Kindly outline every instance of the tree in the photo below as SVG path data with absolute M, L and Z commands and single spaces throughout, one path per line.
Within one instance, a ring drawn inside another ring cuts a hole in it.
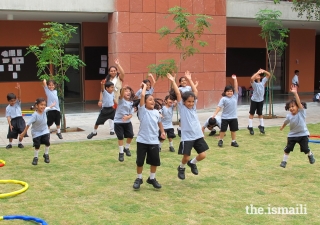
M 48 22 L 43 24 L 46 26 L 38 31 L 42 32 L 42 39 L 43 43 L 38 46 L 34 45 L 29 46 L 27 54 L 32 53 L 37 57 L 37 66 L 38 70 L 37 75 L 40 80 L 46 79 L 47 80 L 54 80 L 56 83 L 56 87 L 58 95 L 60 101 L 61 115 L 61 126 L 64 131 L 66 128 L 65 116 L 64 107 L 64 83 L 65 81 L 69 82 L 70 81 L 66 74 L 67 70 L 71 67 L 78 70 L 80 66 L 85 66 L 84 62 L 80 60 L 78 55 L 65 54 L 64 49 L 65 46 L 76 32 L 77 27 L 67 24 L 62 24 L 54 22 Z
M 173 29 L 169 29 L 166 25 L 157 31 L 160 35 L 161 39 L 162 38 L 170 34 L 175 34 L 176 36 L 172 38 L 170 44 L 174 45 L 177 49 L 181 50 L 180 62 L 200 51 L 195 47 L 195 43 L 198 43 L 199 46 L 204 47 L 208 45 L 208 43 L 199 39 L 206 29 L 209 29 L 210 25 L 207 19 L 213 19 L 207 15 L 199 14 L 192 14 L 186 11 L 187 10 L 178 6 L 174 7 L 168 10 L 169 14 L 167 17 L 173 17 L 173 22 L 175 23 L 175 27 Z M 168 72 L 172 73 L 178 70 L 176 63 L 174 59 L 162 60 L 160 65 L 152 64 L 148 66 L 150 73 L 156 73 L 157 79 L 160 77 L 165 77 Z M 195 20 L 194 23 L 190 21 L 191 18 Z
M 287 44 L 285 40 L 289 31 L 288 29 L 283 28 L 282 21 L 278 19 L 282 16 L 281 12 L 277 10 L 272 10 L 266 9 L 264 10 L 260 10 L 256 15 L 256 19 L 261 27 L 261 31 L 260 36 L 264 39 L 266 46 L 268 58 L 268 62 L 269 70 L 271 75 L 269 80 L 267 84 L 267 92 L 266 94 L 268 98 L 266 102 L 268 102 L 269 107 L 269 111 L 268 116 L 272 118 L 274 114 L 273 113 L 273 81 L 275 78 L 274 73 L 276 65 L 277 60 L 277 56 L 281 56 L 286 48 Z M 272 61 L 270 56 L 273 52 L 274 56 L 274 60 Z
M 307 19 L 310 20 L 314 19 L 316 20 L 320 20 L 320 0 L 293 0 L 293 8 L 292 6 L 293 11 L 298 12 L 298 17 L 300 17 L 300 18 L 305 14 Z M 275 4 L 280 3 L 280 0 L 274 0 L 274 2 Z

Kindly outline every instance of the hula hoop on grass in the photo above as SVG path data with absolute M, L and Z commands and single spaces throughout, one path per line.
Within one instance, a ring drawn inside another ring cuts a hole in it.
M 309 140 L 309 142 L 313 143 L 317 143 L 320 144 L 320 140 Z
M 316 138 L 320 138 L 320 135 L 309 135 L 309 137 Z
M 0 220 L 15 220 L 19 219 L 17 220 L 33 221 L 39 223 L 43 225 L 47 225 L 47 222 L 40 218 L 32 217 L 33 216 L 17 215 L 7 215 L 9 216 L 5 216 L 1 217 L 0 215 Z
M 0 167 L 3 167 L 5 165 L 5 161 L 0 159 Z
M 25 182 L 16 180 L 0 180 L 0 184 L 4 184 L 8 183 L 19 184 L 25 187 L 23 187 L 23 188 L 17 191 L 12 192 L 8 193 L 0 194 L 0 198 L 12 197 L 13 196 L 20 194 L 24 192 L 28 189 L 29 185 Z

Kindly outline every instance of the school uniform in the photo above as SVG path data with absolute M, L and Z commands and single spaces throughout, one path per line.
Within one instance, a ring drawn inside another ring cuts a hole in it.
M 292 84 L 295 86 L 299 86 L 299 82 L 298 75 L 295 74 L 293 78 L 292 79 Z
M 188 91 L 192 91 L 192 90 L 191 86 L 183 86 L 185 87 L 179 86 L 181 87 L 178 87 L 182 94 L 183 93 Z
M 196 110 L 197 99 L 195 100 L 193 108 L 189 109 L 183 104 L 183 100 L 181 99 L 181 100 L 182 101 L 178 102 L 178 106 L 181 122 L 181 142 L 180 142 L 178 154 L 187 155 L 191 156 L 191 151 L 193 147 L 197 152 L 199 154 L 209 149 L 208 145 L 207 144 L 203 139 L 204 135 L 203 135 L 201 127 L 200 122 L 197 115 Z
M 113 107 L 114 103 L 114 92 L 110 93 L 105 90 L 102 93 L 102 108 L 95 124 L 96 125 L 101 125 L 103 124 L 109 119 L 113 120 L 115 115 L 115 111 Z
M 133 130 L 132 124 L 130 119 L 129 119 L 125 121 L 122 120 L 123 116 L 128 115 L 132 115 L 134 111 L 133 107 L 133 103 L 132 101 L 128 101 L 122 98 L 118 100 L 118 106 L 115 113 L 114 120 L 114 126 L 115 132 L 117 136 L 118 140 L 122 140 L 125 138 L 133 138 L 134 135 Z
M 162 117 L 161 120 L 164 130 L 166 134 L 167 138 L 175 138 L 176 136 L 174 132 L 174 128 L 172 123 L 173 111 L 174 105 L 173 105 L 169 108 L 165 106 L 162 107 L 161 112 Z M 163 140 L 161 137 L 161 133 L 159 130 L 159 140 Z
M 54 107 L 50 108 L 47 113 L 47 126 L 49 127 L 53 125 L 54 122 L 57 126 L 60 126 L 61 116 L 60 110 L 59 101 L 57 93 L 57 90 L 52 90 L 52 91 L 46 86 L 44 86 L 44 90 L 46 94 L 47 98 L 47 105 L 52 105 L 55 101 L 55 103 Z
M 41 144 L 45 144 L 45 146 L 50 146 L 50 132 L 47 125 L 47 119 L 46 112 L 47 112 L 51 109 L 48 107 L 47 106 L 42 114 L 40 114 L 36 111 L 33 113 L 30 119 L 27 123 L 28 126 L 31 126 L 31 132 L 35 149 L 39 149 Z
M 152 95 L 154 93 L 154 89 L 152 86 L 148 91 L 147 89 L 145 95 Z M 135 96 L 139 99 L 141 98 L 142 89 L 141 88 L 136 92 Z
M 300 151 L 305 153 L 306 155 L 310 150 L 308 144 L 309 138 L 308 138 L 310 134 L 307 128 L 305 120 L 306 118 L 306 114 L 305 109 L 299 109 L 296 115 L 289 114 L 288 113 L 284 122 L 286 125 L 290 123 L 290 130 L 287 137 L 287 145 L 284 149 L 284 152 L 289 153 L 293 150 L 296 143 L 299 143 L 300 147 Z
M 153 166 L 160 166 L 159 145 L 158 133 L 159 131 L 158 123 L 162 121 L 158 110 L 152 109 L 154 110 L 149 110 L 145 108 L 145 105 L 141 106 L 139 104 L 138 108 L 139 112 L 140 124 L 139 130 L 136 141 L 137 143 L 137 156 L 136 163 L 138 167 L 144 166 L 144 161 L 146 158 L 146 163 Z
M 230 130 L 231 131 L 238 131 L 237 108 L 238 94 L 236 91 L 233 96 L 229 97 L 225 96 L 221 98 L 218 104 L 218 107 L 223 108 L 223 110 L 221 116 L 221 132 L 226 132 L 229 124 Z
M 253 89 L 253 93 L 251 99 L 250 109 L 249 113 L 250 115 L 254 115 L 256 112 L 260 117 L 262 114 L 263 109 L 263 105 L 265 90 L 265 84 L 268 80 L 268 78 L 266 77 L 264 77 L 261 82 L 257 83 L 258 82 L 252 82 L 251 84 Z
M 219 116 L 217 116 L 215 117 L 216 121 L 216 127 L 217 125 L 220 130 L 221 128 L 221 117 Z M 209 120 L 213 117 L 209 117 L 205 122 L 203 125 L 204 128 L 208 128 L 206 127 L 211 126 L 210 124 L 209 126 Z
M 9 139 L 11 138 L 16 139 L 18 138 L 18 134 L 21 134 L 24 130 L 26 126 L 25 120 L 23 119 L 22 114 L 21 108 L 21 104 L 20 100 L 17 100 L 15 104 L 13 106 L 9 105 L 6 108 L 6 117 L 10 117 L 11 119 L 11 124 L 13 127 L 11 132 L 10 126 L 9 125 L 7 137 Z M 27 133 L 24 137 L 28 137 Z

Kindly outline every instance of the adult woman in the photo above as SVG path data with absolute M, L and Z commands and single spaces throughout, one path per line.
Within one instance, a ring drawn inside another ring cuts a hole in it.
M 108 71 L 108 75 L 106 77 L 106 82 L 111 81 L 114 85 L 114 98 L 116 103 L 117 103 L 119 98 L 121 89 L 122 87 L 122 83 L 124 79 L 124 71 L 120 64 L 119 59 L 115 59 L 114 61 L 117 66 L 110 66 Z M 114 135 L 114 124 L 113 120 L 109 119 L 110 131 L 110 135 Z M 100 98 L 98 104 L 99 107 L 103 106 L 102 105 L 102 94 L 100 91 Z M 117 105 L 115 103 L 115 109 Z M 119 73 L 118 71 L 119 68 Z

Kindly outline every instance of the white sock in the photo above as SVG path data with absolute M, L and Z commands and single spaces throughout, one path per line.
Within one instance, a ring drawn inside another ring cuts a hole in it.
M 176 128 L 179 130 L 181 130 L 181 127 Z
M 253 119 L 249 119 L 249 127 L 253 127 Z
M 123 146 L 119 146 L 119 153 L 124 153 L 123 150 Z
M 38 158 L 39 149 L 35 149 L 34 152 L 34 157 L 37 157 Z
M 258 119 L 260 120 L 260 125 L 263 126 L 264 126 L 264 122 L 263 118 Z
M 109 118 L 108 122 L 109 120 L 110 132 L 114 132 L 114 121 L 110 119 Z
M 12 145 L 12 142 L 9 142 L 10 145 Z
M 185 166 L 186 164 L 181 163 L 180 166 L 180 168 L 185 168 Z
M 150 173 L 150 179 L 155 179 L 155 173 Z
M 137 178 L 142 179 L 142 172 L 141 174 L 137 174 Z
M 232 142 L 235 142 L 237 140 L 232 140 Z
M 287 162 L 289 155 L 284 154 L 283 159 L 283 161 Z
M 95 135 L 97 133 L 97 129 L 94 129 L 93 132 Z
M 57 133 L 61 133 L 61 129 L 59 129 L 61 128 L 57 129 Z
M 49 152 L 49 146 L 45 146 L 45 154 L 48 154 Z
M 21 141 L 18 141 L 18 144 L 21 144 Z
M 128 149 L 130 148 L 130 143 L 126 143 L 126 144 L 125 148 Z
M 159 143 L 159 148 L 162 148 L 162 142 Z
M 172 141 L 170 142 L 169 143 L 170 147 L 173 147 L 173 141 Z
M 310 155 L 314 155 L 313 154 L 310 150 L 308 154 L 310 157 Z
M 190 161 L 192 164 L 196 164 L 198 161 L 197 162 L 196 158 L 195 158 Z

